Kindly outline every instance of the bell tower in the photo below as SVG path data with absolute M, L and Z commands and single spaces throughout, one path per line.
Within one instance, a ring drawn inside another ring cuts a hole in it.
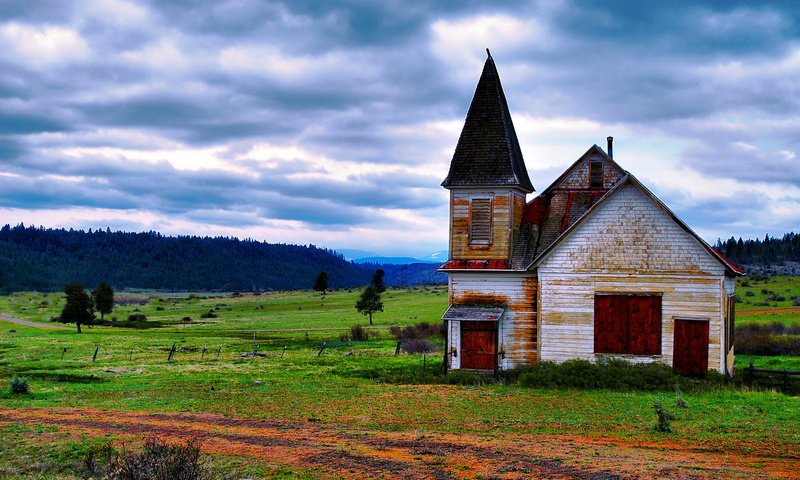
M 506 100 L 493 58 L 487 49 L 488 55 L 451 162 L 448 175 L 441 185 L 450 191 L 450 262 L 481 260 L 496 262 L 495 268 L 505 268 L 502 263 L 510 261 L 514 240 L 520 225 L 525 206 L 525 196 L 534 191 L 526 169 Z

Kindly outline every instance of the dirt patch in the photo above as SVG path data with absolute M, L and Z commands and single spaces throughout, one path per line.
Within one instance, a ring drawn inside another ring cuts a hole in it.
M 148 435 L 157 435 L 174 442 L 197 437 L 204 452 L 247 457 L 279 467 L 284 466 L 317 471 L 324 476 L 368 479 L 373 478 L 442 479 L 469 478 L 519 479 L 528 478 L 574 479 L 687 478 L 800 478 L 797 468 L 800 456 L 788 458 L 746 457 L 736 454 L 703 450 L 703 446 L 667 440 L 661 443 L 631 441 L 614 435 L 594 436 L 569 435 L 447 434 L 415 430 L 394 432 L 368 431 L 335 424 L 230 418 L 212 414 L 164 414 L 141 412 L 110 412 L 87 408 L 63 409 L 0 409 L 0 425 L 46 425 L 74 435 L 102 436 L 111 433 L 117 440 L 136 440 Z

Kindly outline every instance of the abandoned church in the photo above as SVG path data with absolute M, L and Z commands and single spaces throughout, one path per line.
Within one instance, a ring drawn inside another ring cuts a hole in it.
M 448 274 L 450 305 L 443 318 L 447 326 L 447 368 L 495 371 L 530 365 L 540 361 L 562 361 L 575 358 L 596 361 L 604 357 L 621 358 L 633 362 L 661 362 L 684 374 L 701 375 L 709 369 L 733 374 L 734 278 L 745 273 L 709 246 L 630 173 L 614 161 L 610 136 L 606 151 L 594 144 L 548 187 L 529 202 L 525 197 L 535 191 L 529 178 L 494 61 L 489 54 L 474 95 L 443 186 L 450 191 L 450 258 L 440 269 Z

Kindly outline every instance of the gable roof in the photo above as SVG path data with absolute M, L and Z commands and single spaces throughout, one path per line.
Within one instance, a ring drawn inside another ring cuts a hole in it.
M 681 228 L 690 235 L 713 257 L 724 267 L 727 273 L 740 276 L 746 275 L 744 271 L 714 249 L 678 217 L 659 199 L 632 174 L 626 171 L 626 176 L 609 190 L 586 210 L 584 214 L 574 222 L 544 249 L 540 251 L 526 269 L 537 267 L 562 241 L 568 237 L 609 199 L 626 185 L 633 185 L 646 195 Z
M 554 181 L 540 194 L 540 196 L 545 194 L 558 187 L 588 158 L 594 155 L 599 155 L 608 163 L 619 172 L 624 175 L 629 173 L 618 164 L 600 147 L 596 144 L 594 144 L 570 166 Z
M 465 122 L 452 159 L 448 175 L 441 185 L 445 188 L 483 186 L 510 186 L 517 187 L 529 193 L 535 191 L 526 169 L 507 103 L 493 58 L 487 49 L 488 57 L 467 114 Z

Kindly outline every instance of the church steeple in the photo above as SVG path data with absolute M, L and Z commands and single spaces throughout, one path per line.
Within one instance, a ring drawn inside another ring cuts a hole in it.
M 515 187 L 527 193 L 535 191 L 529 179 L 500 80 L 493 58 L 487 49 L 488 58 L 485 63 L 482 74 L 475 91 L 450 167 L 449 173 L 442 186 L 449 189 L 455 187 L 498 186 Z

